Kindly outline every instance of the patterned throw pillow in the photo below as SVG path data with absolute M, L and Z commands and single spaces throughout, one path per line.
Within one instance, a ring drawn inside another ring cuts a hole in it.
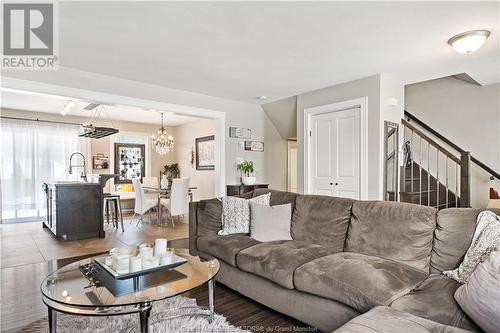
M 248 234 L 250 231 L 250 211 L 249 202 L 270 206 L 270 201 L 271 193 L 267 193 L 251 199 L 247 199 L 236 197 L 223 197 L 222 200 L 223 207 L 222 220 L 222 229 L 217 233 L 220 235 L 226 235 L 242 233 Z
M 487 260 L 478 266 L 471 276 L 468 282 L 457 289 L 454 296 L 459 305 L 470 318 L 487 333 L 500 333 L 500 251 L 493 251 Z
M 466 283 L 478 265 L 485 261 L 496 247 L 500 239 L 500 219 L 497 215 L 490 211 L 484 211 L 478 215 L 476 229 L 470 246 L 466 253 L 463 261 L 458 268 L 454 270 L 444 271 L 442 273 L 450 278 L 462 283 Z

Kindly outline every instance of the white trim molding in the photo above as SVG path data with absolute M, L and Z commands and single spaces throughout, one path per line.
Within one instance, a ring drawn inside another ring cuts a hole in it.
M 311 194 L 310 183 L 310 164 L 311 138 L 309 134 L 311 130 L 311 117 L 315 115 L 340 111 L 358 107 L 360 108 L 360 182 L 360 199 L 364 201 L 367 197 L 368 189 L 368 96 L 354 99 L 330 104 L 328 104 L 304 109 L 304 143 L 304 175 L 303 179 L 304 193 L 307 194 Z
M 96 102 L 109 105 L 124 105 L 153 110 L 174 112 L 183 115 L 212 119 L 216 122 L 215 144 L 217 148 L 215 155 L 215 196 L 225 196 L 226 188 L 225 138 L 226 114 L 222 111 L 194 107 L 186 105 L 174 104 L 145 99 L 113 94 L 90 90 L 62 86 L 42 82 L 25 80 L 7 77 L 2 77 L 1 84 L 1 90 L 8 91 L 21 91 L 45 95 L 52 95 Z

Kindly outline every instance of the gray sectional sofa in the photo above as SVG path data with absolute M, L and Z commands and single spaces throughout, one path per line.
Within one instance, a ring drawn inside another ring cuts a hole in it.
M 460 284 L 442 275 L 441 271 L 456 268 L 467 250 L 475 228 L 478 209 L 447 209 L 439 211 L 433 208 L 409 204 L 378 201 L 359 201 L 341 198 L 307 195 L 263 189 L 245 195 L 251 198 L 271 191 L 271 205 L 291 203 L 293 212 L 291 230 L 293 240 L 261 243 L 244 234 L 221 236 L 216 234 L 221 228 L 222 203 L 217 198 L 190 203 L 189 228 L 190 253 L 205 258 L 218 258 L 221 264 L 217 281 L 269 307 L 329 333 L 355 318 L 353 322 L 341 328 L 342 332 L 349 332 L 349 327 L 361 321 L 360 328 L 376 314 L 385 313 L 387 318 L 399 317 L 403 322 L 412 316 L 433 323 L 428 331 L 453 332 L 455 327 L 476 331 L 481 331 L 452 298 Z M 445 325 L 452 326 L 444 330 Z

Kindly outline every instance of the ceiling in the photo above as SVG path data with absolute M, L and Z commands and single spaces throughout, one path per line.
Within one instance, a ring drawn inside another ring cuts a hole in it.
M 3 90 L 0 92 L 1 98 L 1 107 L 9 109 L 47 113 L 60 114 L 69 99 L 65 97 Z M 106 105 L 105 109 L 110 119 L 115 120 L 160 125 L 160 113 L 153 110 L 148 110 L 127 106 L 122 106 L 116 105 L 112 106 Z M 185 116 L 169 112 L 164 114 L 164 124 L 167 126 L 176 126 L 199 120 L 200 118 Z M 84 109 L 90 102 L 72 99 L 76 104 L 66 116 L 78 116 L 87 118 L 91 116 L 92 112 Z
M 66 2 L 60 2 L 60 65 L 85 71 L 247 102 L 262 103 L 256 96 L 267 95 L 269 101 L 383 72 L 394 72 L 406 75 L 430 68 L 452 74 L 467 73 L 483 85 L 500 81 L 499 2 L 157 2 Z M 453 35 L 473 29 L 489 29 L 492 33 L 485 46 L 473 54 L 467 55 L 455 53 L 446 41 Z

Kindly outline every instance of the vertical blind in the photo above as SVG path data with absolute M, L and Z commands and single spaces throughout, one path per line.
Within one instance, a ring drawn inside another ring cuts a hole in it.
M 26 120 L 8 119 L 0 119 L 1 151 L 0 155 L 1 173 L 0 185 L 1 191 L 1 209 L 2 223 L 29 221 L 39 220 L 45 216 L 45 195 L 42 190 L 42 182 L 48 181 L 77 179 L 79 174 L 69 175 L 68 171 L 70 154 L 76 151 L 82 152 L 88 158 L 89 146 L 88 139 L 78 137 L 79 125 L 42 122 Z

